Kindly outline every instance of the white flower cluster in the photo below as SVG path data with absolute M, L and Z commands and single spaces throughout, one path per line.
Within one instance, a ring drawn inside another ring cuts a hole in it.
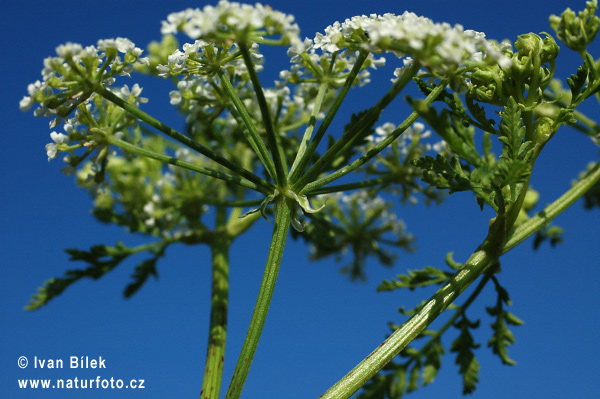
M 366 190 L 358 190 L 351 193 L 341 192 L 326 195 L 333 199 L 339 207 L 343 208 L 343 214 L 349 214 L 354 207 L 359 210 L 364 219 L 368 219 L 376 215 L 380 223 L 382 228 L 400 237 L 406 234 L 406 225 L 402 220 L 398 219 L 396 215 L 392 210 L 392 203 L 379 196 L 372 195 Z
M 148 64 L 148 59 L 140 57 L 142 50 L 136 47 L 133 42 L 125 38 L 111 39 L 99 40 L 96 46 L 90 46 L 84 47 L 80 44 L 68 42 L 56 48 L 57 57 L 49 57 L 44 60 L 44 67 L 42 71 L 43 80 L 29 84 L 27 90 L 29 96 L 24 96 L 20 103 L 20 109 L 25 112 L 29 110 L 37 102 L 41 106 L 34 111 L 35 116 L 57 117 L 50 123 L 51 128 L 61 123 L 61 117 L 67 117 L 81 102 L 87 102 L 93 97 L 86 81 L 101 81 L 104 86 L 109 86 L 114 83 L 116 75 L 129 76 L 135 63 Z M 118 55 L 123 53 L 123 59 Z
M 436 71 L 445 72 L 450 72 L 470 61 L 475 62 L 495 62 L 504 67 L 510 66 L 510 58 L 503 54 L 501 47 L 485 39 L 485 34 L 471 30 L 466 30 L 460 25 L 452 26 L 446 23 L 435 23 L 429 19 L 409 12 L 399 15 L 391 14 L 363 16 L 357 16 L 346 20 L 342 23 L 337 22 L 326 28 L 324 34 L 317 34 L 314 41 L 314 47 L 329 52 L 339 51 L 344 48 L 355 49 L 362 48 L 376 53 L 387 52 L 393 52 L 400 58 L 410 56 L 423 65 Z
M 432 143 L 423 142 L 423 140 L 431 137 L 431 130 L 425 130 L 425 125 L 420 122 L 416 122 L 406 129 L 395 141 L 395 145 L 397 145 L 397 153 L 405 158 L 411 152 L 415 151 L 415 146 L 419 145 L 419 154 L 433 151 L 437 154 L 447 151 L 445 141 L 441 140 L 432 144 Z M 387 122 L 382 125 L 375 128 L 375 133 L 367 137 L 368 145 L 362 150 L 366 152 L 374 146 L 378 144 L 395 130 L 397 126 L 391 122 Z
M 299 42 L 289 48 L 287 55 L 291 57 L 292 67 L 288 70 L 281 71 L 279 77 L 291 83 L 316 84 L 326 81 L 332 86 L 336 88 L 341 87 L 345 82 L 350 72 L 355 66 L 359 52 L 346 49 L 338 52 L 335 56 L 330 52 L 322 52 L 320 47 L 316 46 L 312 40 L 307 38 L 304 42 Z M 385 57 L 376 58 L 371 52 L 363 65 L 354 83 L 362 86 L 370 82 L 370 76 L 369 67 L 376 69 L 381 66 L 385 65 Z M 330 67 L 334 62 L 334 68 Z
M 422 153 L 432 151 L 439 153 L 445 151 L 446 147 L 445 141 L 442 140 L 433 144 L 421 142 L 423 140 L 431 137 L 431 130 L 425 130 L 425 125 L 420 122 L 416 122 L 405 130 L 395 141 L 398 147 L 398 151 L 400 155 L 405 156 L 409 154 L 410 149 L 416 145 L 421 145 L 420 152 Z M 376 128 L 374 133 L 366 138 L 369 144 L 364 150 L 365 151 L 369 148 L 376 145 L 392 133 L 397 127 L 395 124 L 388 122 Z
M 263 38 L 279 35 L 281 44 L 287 45 L 298 40 L 299 28 L 294 22 L 294 17 L 272 9 L 259 3 L 252 5 L 244 4 L 222 0 L 215 6 L 208 5 L 201 9 L 188 9 L 168 15 L 167 20 L 162 22 L 161 34 L 175 34 L 180 30 L 193 39 L 211 39 L 223 42 L 229 40 L 237 41 L 236 39 L 259 41 Z
M 224 51 L 216 46 L 203 40 L 197 40 L 193 43 L 187 43 L 183 45 L 183 51 L 177 50 L 167 58 L 168 65 L 158 65 L 157 69 L 159 76 L 166 77 L 182 75 L 202 75 L 210 79 L 215 73 L 217 68 L 223 68 L 233 76 L 245 76 L 248 72 L 247 68 L 239 52 L 238 48 L 234 45 L 225 49 Z M 262 70 L 262 54 L 259 53 L 257 43 L 253 43 L 249 50 L 254 62 L 256 71 L 259 72 Z

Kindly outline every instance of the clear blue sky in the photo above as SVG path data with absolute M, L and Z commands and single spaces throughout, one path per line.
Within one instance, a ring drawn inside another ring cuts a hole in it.
M 1 15 L 2 71 L 1 113 L 5 138 L 0 149 L 2 190 L 0 194 L 1 301 L 0 364 L 0 398 L 191 398 L 199 396 L 208 324 L 210 272 L 207 248 L 173 247 L 159 264 L 160 279 L 150 281 L 131 300 L 121 297 L 135 263 L 126 263 L 99 281 L 81 281 L 40 311 L 23 312 L 24 305 L 42 282 L 80 264 L 70 264 L 64 248 L 88 248 L 93 244 L 142 243 L 119 229 L 99 224 L 90 214 L 91 199 L 60 172 L 60 159 L 48 164 L 44 147 L 50 140 L 46 121 L 18 111 L 18 102 L 26 92 L 27 84 L 39 79 L 43 58 L 53 53 L 56 46 L 67 41 L 92 44 L 101 38 L 128 37 L 140 47 L 159 37 L 160 21 L 171 12 L 204 4 L 190 1 L 7 2 Z M 389 279 L 408 268 L 417 269 L 429 264 L 442 265 L 446 252 L 455 251 L 455 259 L 463 262 L 484 237 L 489 214 L 480 212 L 469 194 L 454 194 L 441 207 L 399 209 L 399 215 L 418 239 L 416 254 L 403 254 L 392 270 L 369 264 L 367 283 L 351 283 L 338 273 L 339 266 L 330 262 L 308 262 L 305 247 L 291 240 L 287 247 L 273 303 L 243 398 L 316 398 L 376 347 L 388 333 L 387 321 L 403 322 L 396 310 L 403 305 L 409 308 L 431 295 L 431 290 L 377 294 L 374 290 L 382 279 Z M 566 230 L 565 243 L 552 250 L 547 244 L 535 253 L 530 240 L 503 258 L 500 279 L 514 301 L 511 309 L 526 325 L 513 329 L 517 342 L 509 352 L 519 365 L 507 368 L 486 348 L 491 321 L 482 310 L 496 299 L 492 287 L 487 288 L 469 312 L 470 319 L 481 317 L 482 326 L 475 337 L 482 346 L 477 352 L 481 364 L 480 385 L 472 398 L 590 398 L 600 393 L 598 358 L 600 255 L 598 234 L 600 211 L 585 212 L 579 202 L 555 221 Z M 560 12 L 567 6 L 580 10 L 585 1 L 544 0 L 466 1 L 276 1 L 268 2 L 274 8 L 295 15 L 304 36 L 312 37 L 332 22 L 360 14 L 413 11 L 420 15 L 486 32 L 489 38 L 514 40 L 519 33 L 549 31 L 547 15 Z M 250 234 L 237 241 L 232 252 L 229 330 L 224 383 L 228 384 L 251 314 L 267 253 L 271 225 L 259 221 Z M 541 204 L 550 202 L 563 192 L 589 161 L 598 159 L 598 148 L 575 131 L 561 130 L 539 160 L 532 185 L 541 192 Z M 94 378 L 145 379 L 146 390 L 18 390 L 17 378 Z M 436 382 L 408 397 L 460 397 L 461 387 L 453 355 L 446 356 Z M 62 359 L 85 356 L 106 358 L 104 370 L 33 369 L 33 358 Z M 157 98 L 151 93 L 165 93 L 166 81 L 159 81 L 156 88 L 144 83 L 150 112 L 181 128 L 165 97 Z M 352 92 L 347 111 L 362 109 L 359 100 L 369 93 L 369 87 Z M 16 365 L 20 356 L 28 357 L 31 365 L 23 370 Z M 574 72 L 562 63 L 558 75 Z

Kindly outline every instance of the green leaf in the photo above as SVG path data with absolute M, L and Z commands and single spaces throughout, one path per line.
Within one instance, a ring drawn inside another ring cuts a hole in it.
M 81 260 L 91 265 L 89 268 L 69 270 L 65 273 L 65 278 L 52 278 L 44 283 L 33 296 L 29 303 L 25 308 L 27 310 L 35 310 L 45 305 L 51 300 L 60 295 L 63 291 L 74 283 L 83 278 L 99 279 L 112 270 L 132 253 L 120 241 L 115 248 L 102 245 L 93 246 L 89 251 L 83 251 L 76 249 L 67 249 L 66 252 L 71 255 L 70 261 Z
M 588 67 L 586 63 L 584 65 L 580 66 L 577 70 L 576 74 L 571 74 L 570 78 L 567 79 L 567 83 L 571 89 L 572 99 L 576 99 L 581 92 L 584 86 L 587 81 L 588 73 Z
M 454 107 L 453 113 L 444 108 L 439 114 L 434 107 L 423 107 L 420 102 L 411 100 L 411 105 L 419 114 L 435 131 L 446 143 L 449 149 L 470 164 L 476 167 L 481 163 L 481 157 L 475 148 L 474 139 L 474 129 L 469 126 L 469 119 L 463 119 L 467 117 L 462 104 L 457 105 L 458 97 L 452 97 L 452 101 L 445 101 Z
M 563 242 L 562 236 L 565 230 L 555 225 L 549 225 L 551 226 L 546 226 L 537 232 L 535 236 L 533 246 L 534 250 L 537 250 L 542 243 L 549 240 L 551 247 L 554 247 Z
M 510 96 L 504 108 L 500 132 L 499 140 L 504 146 L 504 150 L 501 157 L 511 160 L 515 160 L 527 162 L 531 157 L 533 153 L 533 144 L 531 141 L 523 142 L 526 134 L 526 130 L 521 117 L 521 112 L 515 100 Z
M 429 342 L 424 351 L 425 360 L 424 363 L 424 367 L 422 372 L 423 386 L 425 386 L 433 382 L 435 377 L 437 376 L 438 372 L 441 367 L 441 357 L 445 352 L 444 348 L 442 344 L 439 336 L 436 338 Z
M 424 287 L 433 284 L 441 284 L 453 275 L 453 274 L 436 268 L 429 265 L 422 270 L 408 270 L 406 274 L 397 275 L 397 279 L 393 280 L 385 280 L 378 286 L 377 291 L 391 291 L 397 289 L 408 288 L 412 290 L 419 287 Z
M 157 260 L 165 253 L 162 250 L 161 253 L 150 259 L 148 259 L 136 266 L 134 273 L 132 277 L 134 281 L 127 286 L 124 291 L 124 296 L 127 298 L 131 297 L 134 294 L 140 289 L 150 276 L 158 277 L 156 266 Z
M 476 386 L 479 381 L 479 364 L 474 354 L 473 350 L 479 348 L 480 344 L 476 344 L 470 330 L 475 329 L 479 327 L 479 321 L 471 322 L 464 314 L 461 318 L 454 326 L 460 330 L 459 336 L 453 342 L 449 351 L 456 353 L 456 359 L 455 363 L 459 366 L 459 374 L 462 375 L 463 383 L 463 394 L 471 393 L 476 390 Z
M 498 295 L 495 307 L 486 307 L 487 313 L 495 317 L 495 321 L 491 325 L 493 333 L 491 338 L 487 346 L 492 348 L 493 353 L 498 355 L 503 363 L 507 365 L 514 365 L 517 363 L 508 356 L 508 347 L 515 343 L 515 339 L 507 324 L 518 326 L 524 323 L 513 314 L 508 312 L 504 308 L 505 304 L 510 306 L 511 303 L 507 292 L 498 282 L 496 278 L 492 277 Z
M 468 175 L 463 171 L 458 158 L 453 157 L 449 163 L 443 155 L 439 154 L 434 158 L 428 155 L 417 160 L 413 160 L 413 165 L 422 169 L 422 180 L 431 185 L 440 189 L 449 189 L 450 194 L 459 191 L 466 191 L 472 189 L 472 185 Z

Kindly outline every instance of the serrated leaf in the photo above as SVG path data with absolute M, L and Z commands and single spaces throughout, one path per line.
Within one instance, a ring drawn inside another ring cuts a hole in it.
M 437 375 L 439 370 L 441 367 L 441 357 L 445 352 L 444 348 L 440 340 L 439 336 L 428 343 L 424 352 L 425 359 L 424 363 L 424 367 L 422 373 L 423 386 L 427 385 L 432 382 Z
M 459 336 L 453 342 L 449 351 L 456 353 L 456 358 L 455 362 L 459 367 L 459 374 L 462 375 L 463 383 L 463 394 L 472 393 L 476 388 L 476 386 L 479 381 L 478 377 L 479 371 L 479 364 L 472 349 L 477 349 L 480 345 L 475 343 L 470 330 L 479 326 L 479 321 L 472 322 L 464 316 L 454 326 L 460 330 Z
M 576 74 L 572 74 L 570 78 L 567 79 L 567 82 L 571 90 L 572 98 L 575 99 L 581 91 L 585 84 L 587 80 L 588 74 L 588 67 L 584 62 L 584 65 L 580 66 L 577 71 Z
M 527 162 L 531 157 L 533 149 L 533 142 L 523 142 L 526 133 L 526 129 L 521 118 L 521 112 L 515 100 L 510 96 L 504 108 L 500 132 L 499 141 L 504 145 L 502 157 L 511 160 L 515 160 Z
M 125 287 L 124 295 L 127 299 L 133 295 L 140 289 L 150 276 L 158 277 L 156 266 L 157 261 L 162 255 L 162 253 L 150 259 L 148 259 L 136 266 L 134 273 L 132 277 L 134 281 Z
M 92 265 L 84 269 L 75 269 L 66 271 L 64 278 L 53 278 L 45 282 L 43 286 L 39 288 L 37 293 L 33 295 L 29 303 L 25 308 L 27 310 L 34 310 L 46 305 L 49 301 L 58 296 L 66 289 L 74 283 L 83 278 L 99 279 L 112 270 L 132 253 L 119 242 L 116 247 L 110 247 L 103 245 L 96 245 L 91 247 L 89 251 L 83 251 L 76 249 L 67 249 L 66 252 L 71 255 L 70 261 L 76 261 L 80 260 Z
M 512 333 L 507 327 L 502 313 L 497 318 L 495 322 L 491 324 L 493 330 L 493 334 L 487 346 L 492 348 L 493 353 L 498 355 L 503 363 L 507 365 L 514 365 L 517 363 L 508 356 L 508 346 L 515 343 L 514 335 Z
M 423 107 L 421 103 L 412 101 L 411 105 L 425 121 L 446 143 L 449 149 L 470 164 L 477 167 L 481 162 L 481 158 L 475 147 L 473 138 L 474 134 L 474 128 L 465 126 L 465 119 L 457 117 L 457 113 L 467 117 L 463 109 L 455 104 L 454 100 L 450 101 L 444 100 L 450 105 L 454 107 L 453 112 L 443 109 L 439 114 L 434 107 Z M 457 96 L 456 101 L 459 101 Z
M 412 162 L 414 166 L 419 167 L 422 171 L 422 180 L 427 183 L 439 189 L 449 189 L 450 195 L 454 192 L 472 190 L 472 185 L 467 174 L 463 171 L 458 158 L 453 157 L 450 162 L 443 156 L 439 154 L 434 158 L 430 156 L 426 156 Z
M 431 266 L 428 266 L 421 270 L 408 270 L 406 274 L 398 275 L 396 280 L 385 280 L 378 286 L 377 291 L 391 291 L 397 289 L 408 288 L 412 290 L 419 287 L 424 287 L 433 284 L 440 284 L 444 282 L 453 275 L 452 274 L 441 270 Z
M 515 325 L 522 325 L 523 321 L 517 318 L 515 315 L 508 312 L 504 309 L 504 304 L 509 305 L 511 304 L 508 293 L 498 282 L 494 277 L 493 279 L 498 296 L 495 307 L 486 307 L 486 311 L 496 319 L 491 325 L 493 333 L 491 338 L 488 343 L 488 347 L 492 348 L 493 353 L 498 355 L 503 363 L 507 365 L 514 365 L 517 363 L 508 356 L 508 349 L 509 345 L 514 344 L 515 340 L 514 336 L 506 324 Z
M 524 323 L 524 321 L 523 321 L 513 314 L 509 312 L 505 312 L 505 316 L 504 314 L 505 319 L 508 324 L 517 326 L 519 325 L 523 325 Z
M 419 388 L 419 384 L 420 368 L 418 364 L 415 364 L 412 368 L 409 375 L 407 387 L 406 391 L 408 392 L 412 392 Z

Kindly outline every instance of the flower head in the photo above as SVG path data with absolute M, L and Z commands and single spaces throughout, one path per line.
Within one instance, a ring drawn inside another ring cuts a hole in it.
M 167 20 L 162 22 L 161 34 L 174 34 L 180 31 L 186 34 L 193 39 L 201 39 L 215 43 L 244 41 L 264 42 L 268 39 L 269 43 L 274 44 L 288 45 L 293 42 L 298 41 L 299 29 L 292 16 L 272 9 L 259 3 L 252 5 L 244 4 L 222 0 L 215 6 L 208 5 L 201 9 L 188 9 L 168 15 Z
M 34 112 L 34 116 L 43 116 L 56 118 L 51 122 L 51 127 L 55 127 L 81 104 L 88 103 L 92 99 L 94 90 L 93 85 L 100 81 L 103 86 L 109 86 L 113 84 L 117 75 L 129 76 L 135 63 L 147 64 L 148 60 L 140 57 L 142 50 L 136 47 L 130 40 L 123 38 L 99 40 L 96 46 L 90 46 L 84 47 L 77 43 L 68 42 L 56 48 L 56 57 L 49 57 L 44 60 L 44 67 L 42 71 L 43 80 L 27 85 L 28 96 L 23 97 L 19 104 L 21 111 L 28 111 L 36 103 L 41 104 Z
M 402 16 L 389 13 L 382 15 L 356 16 L 346 20 L 342 23 L 337 22 L 326 28 L 324 34 L 318 33 L 314 40 L 314 47 L 320 49 L 324 52 L 335 52 L 346 48 L 350 50 L 366 49 L 374 53 L 392 52 L 401 58 L 409 56 L 437 74 L 451 72 L 468 62 L 485 60 L 489 62 L 505 64 L 511 61 L 501 52 L 494 43 L 486 40 L 483 33 L 465 29 L 460 25 L 452 26 L 446 23 L 435 23 L 429 19 L 407 11 Z

